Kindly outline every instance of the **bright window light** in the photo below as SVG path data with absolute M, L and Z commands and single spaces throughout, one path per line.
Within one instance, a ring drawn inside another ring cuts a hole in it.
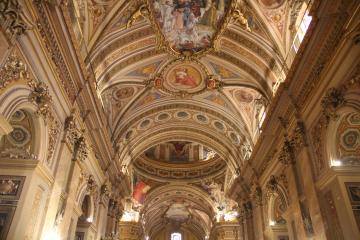
M 302 41 L 307 31 L 312 19 L 312 17 L 308 15 L 308 12 L 306 12 L 302 19 L 300 24 L 297 29 L 296 35 L 293 41 L 292 48 L 297 52 Z
M 312 17 L 308 15 L 308 13 L 307 11 L 303 18 L 299 27 L 298 33 L 299 33 L 298 35 L 301 43 L 301 41 L 302 41 L 305 35 L 306 31 L 307 31 L 312 19 Z
M 332 166 L 341 166 L 342 164 L 343 163 L 339 160 L 332 160 L 331 163 Z
M 171 236 L 171 240 L 182 240 L 182 236 L 181 233 L 172 233 Z

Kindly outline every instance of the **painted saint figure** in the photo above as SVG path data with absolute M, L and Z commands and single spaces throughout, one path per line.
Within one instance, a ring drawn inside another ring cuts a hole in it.
M 188 69 L 186 68 L 179 68 L 175 69 L 175 84 L 179 84 L 180 85 L 189 87 L 194 88 L 192 87 L 197 87 L 198 84 L 197 84 L 195 80 L 192 76 L 188 74 Z

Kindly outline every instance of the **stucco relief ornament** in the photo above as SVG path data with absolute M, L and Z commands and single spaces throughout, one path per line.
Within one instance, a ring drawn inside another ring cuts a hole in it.
M 107 180 L 101 187 L 100 191 L 102 196 L 106 196 L 108 197 L 110 196 L 112 191 L 112 187 L 110 181 Z
M 279 176 L 271 175 L 266 185 L 266 197 L 268 198 L 272 195 L 280 190 L 280 183 L 286 190 L 288 193 L 288 182 L 286 177 L 283 173 Z
M 48 88 L 45 83 L 41 82 L 36 82 L 32 80 L 33 81 L 30 81 L 28 85 L 32 88 L 32 91 L 29 96 L 29 100 L 37 105 L 38 110 L 37 108 L 36 114 L 45 118 L 43 119 L 48 119 L 51 114 L 51 109 L 50 109 L 52 101 L 52 98 L 49 92 Z
M 250 144 L 246 141 L 244 141 L 240 146 L 241 156 L 242 154 L 243 160 L 247 161 L 248 160 L 249 160 L 252 154 L 252 148 Z
M 295 162 L 294 146 L 294 142 L 286 138 L 283 144 L 281 151 L 279 155 L 279 161 L 285 165 L 294 164 Z
M 248 20 L 245 16 L 244 13 L 243 7 L 241 3 L 239 2 L 236 7 L 233 11 L 232 14 L 232 18 L 231 23 L 232 21 L 235 25 L 237 23 L 241 25 L 245 28 L 246 31 L 251 32 L 253 32 L 252 31 L 249 25 Z
M 331 120 L 329 119 L 335 120 L 338 118 L 338 114 L 336 112 L 339 108 L 345 104 L 344 92 L 340 89 L 334 88 L 330 88 L 327 92 L 325 96 L 323 98 L 321 102 L 322 111 L 328 122 Z
M 97 189 L 97 185 L 95 179 L 93 175 L 89 175 L 87 179 L 87 184 L 86 189 L 90 194 L 94 194 L 95 193 Z
M 66 118 L 65 121 L 64 129 L 66 133 L 66 140 L 70 141 L 68 142 L 74 142 L 70 140 L 73 139 L 75 139 L 76 129 L 77 131 L 75 120 L 74 113 L 70 113 L 72 114 Z
M 73 161 L 74 161 L 78 160 L 83 161 L 87 158 L 88 154 L 88 149 L 84 135 L 84 131 L 82 131 L 76 138 L 75 136 L 74 143 L 73 157 Z
M 262 205 L 262 192 L 261 187 L 256 184 L 253 184 L 251 188 L 251 197 L 255 204 L 255 206 L 259 206 Z
M 272 193 L 276 191 L 278 187 L 278 181 L 276 177 L 277 176 L 271 175 L 269 180 L 266 185 L 266 190 L 267 188 L 268 192 Z
M 252 215 L 253 208 L 251 202 L 249 201 L 243 201 L 243 203 L 241 205 L 239 212 L 239 217 L 240 221 L 244 221 L 246 219 L 251 217 Z
M 16 81 L 22 79 L 29 79 L 29 75 L 28 73 L 26 64 L 14 53 L 13 52 L 6 60 L 3 66 L 0 70 L 0 90 L 3 89 L 9 84 L 14 81 Z

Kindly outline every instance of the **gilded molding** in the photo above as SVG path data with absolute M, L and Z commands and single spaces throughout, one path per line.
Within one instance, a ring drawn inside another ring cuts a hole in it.
M 57 73 L 58 73 L 61 84 L 70 100 L 70 101 L 74 102 L 76 95 L 76 89 L 73 83 L 72 78 L 68 69 L 65 61 L 63 57 L 56 37 L 49 21 L 46 11 L 46 3 L 40 0 L 34 0 L 34 5 L 36 9 L 38 14 L 38 18 L 36 22 L 36 25 L 38 29 L 49 55 L 53 62 L 56 68 Z

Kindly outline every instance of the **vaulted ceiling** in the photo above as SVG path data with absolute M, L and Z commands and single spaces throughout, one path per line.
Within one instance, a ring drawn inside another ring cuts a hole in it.
M 171 177 L 174 166 L 168 163 L 157 163 L 143 155 L 148 149 L 172 141 L 188 142 L 216 151 L 216 157 L 208 162 L 181 165 L 177 170 L 186 176 L 186 168 L 219 163 L 219 174 L 211 173 L 211 180 L 221 176 L 225 178 L 225 171 L 222 163 L 227 164 L 229 176 L 240 172 L 243 164 L 250 156 L 259 134 L 266 107 L 270 103 L 278 85 L 285 78 L 288 68 L 287 59 L 290 46 L 295 32 L 294 27 L 302 11 L 304 1 L 266 0 L 246 0 L 192 1 L 188 0 L 170 1 L 134 0 L 130 1 L 118 0 L 68 0 L 68 10 L 73 23 L 73 30 L 80 48 L 81 55 L 87 66 L 95 75 L 97 92 L 108 118 L 108 127 L 121 164 L 126 167 L 133 162 L 134 168 L 138 175 L 156 182 L 172 181 L 166 174 Z M 157 210 L 153 212 L 147 208 L 145 216 L 156 219 L 151 227 L 161 226 L 159 216 L 164 216 L 174 204 L 179 208 L 185 208 L 202 221 L 188 225 L 206 232 L 204 216 L 196 211 L 203 212 L 211 221 L 214 215 L 208 195 L 201 196 L 199 188 L 188 185 L 183 185 L 180 192 L 193 192 L 191 198 L 184 193 L 181 203 L 175 199 L 165 198 L 158 200 L 154 199 L 144 204 L 148 207 L 157 204 Z M 191 47 L 192 40 L 185 40 L 173 46 L 175 39 L 181 37 L 179 32 L 171 34 L 167 32 L 165 15 L 168 9 L 172 23 L 167 27 L 183 29 L 186 24 L 187 30 L 181 30 L 188 37 L 208 31 L 199 41 L 201 48 Z M 207 16 L 211 17 L 211 6 L 217 7 L 217 19 L 213 25 L 214 30 L 200 30 L 199 25 Z M 157 194 L 174 191 L 174 187 L 161 185 L 153 190 Z M 209 176 L 198 174 L 193 182 L 203 179 L 209 180 Z M 208 203 L 209 207 L 198 202 L 199 198 Z M 176 22 L 180 13 L 183 14 L 180 22 Z M 193 15 L 186 15 L 190 8 Z M 226 188 L 222 180 L 222 189 Z M 193 28 L 193 24 L 199 28 Z

